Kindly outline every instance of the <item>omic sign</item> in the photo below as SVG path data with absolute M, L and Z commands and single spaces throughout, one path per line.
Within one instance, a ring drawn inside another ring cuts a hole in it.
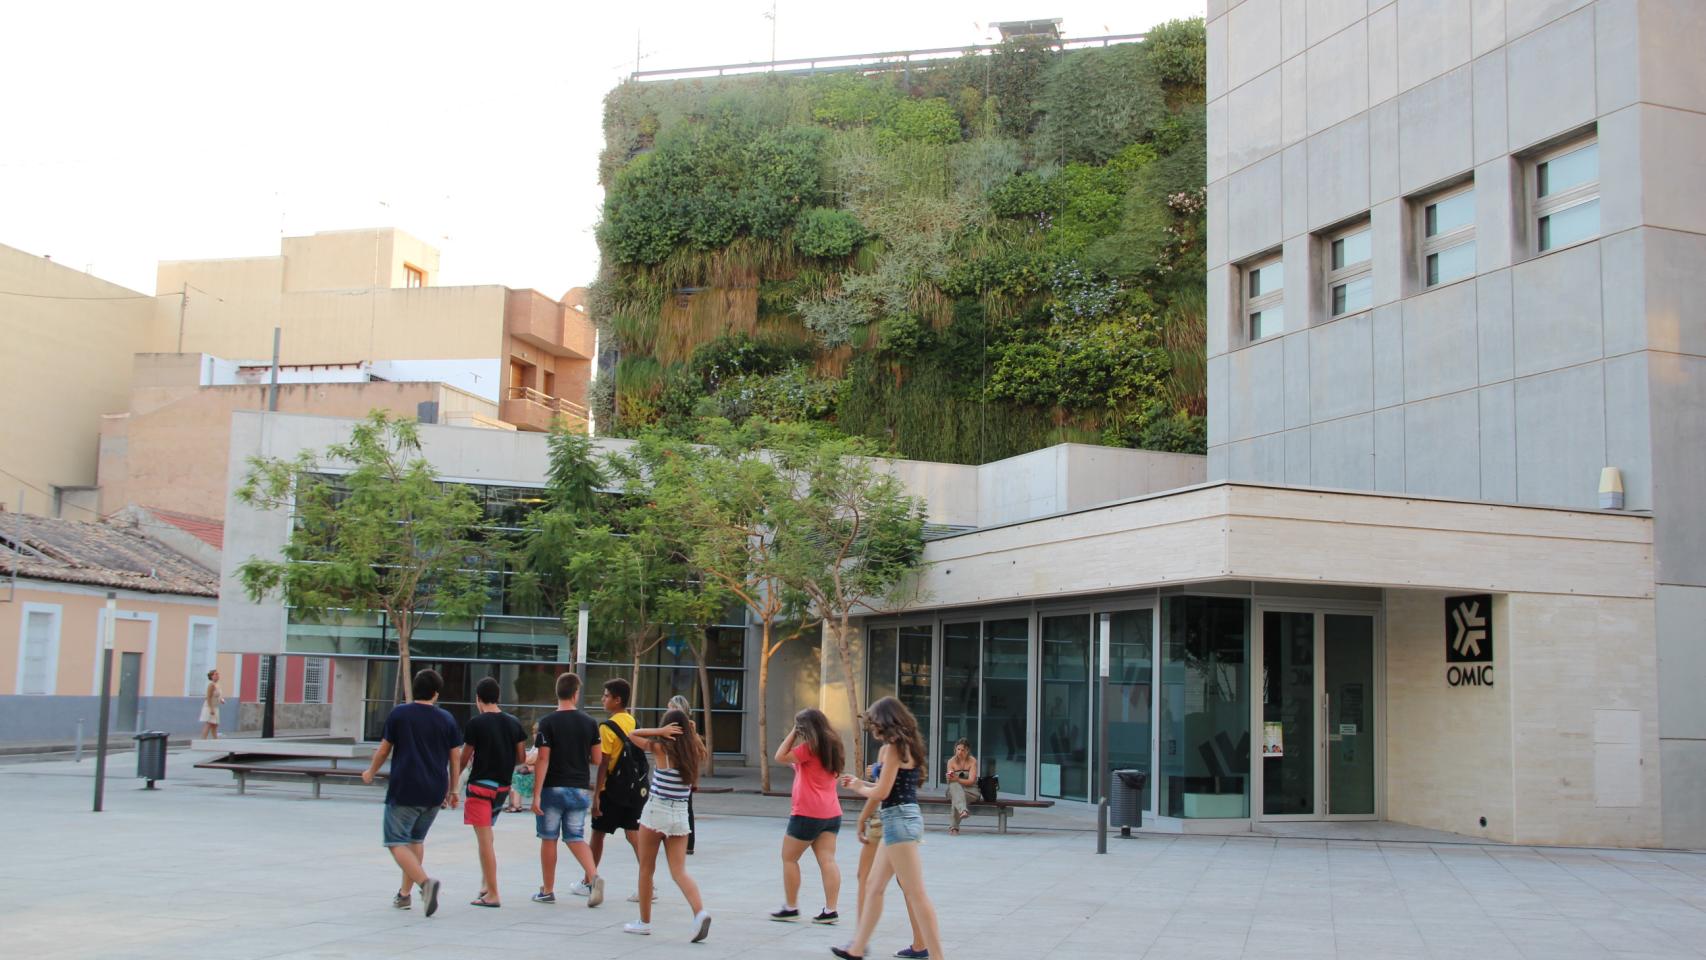
M 1494 686 L 1492 607 L 1492 595 L 1449 596 L 1445 601 L 1445 625 L 1447 680 L 1450 686 Z

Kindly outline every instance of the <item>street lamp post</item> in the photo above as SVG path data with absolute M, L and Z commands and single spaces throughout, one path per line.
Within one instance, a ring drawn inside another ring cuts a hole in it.
M 1108 748 L 1107 696 L 1110 671 L 1111 639 L 1111 614 L 1103 613 L 1098 616 L 1099 637 L 1098 704 L 1097 769 L 1099 773 L 1100 788 L 1098 805 L 1097 854 L 1107 853 L 1107 837 L 1111 772 L 1109 768 Z
M 110 591 L 106 594 L 105 615 L 103 629 L 101 677 L 93 812 L 101 812 L 103 808 L 104 790 L 110 711 L 110 693 L 115 626 L 117 613 L 116 593 Z

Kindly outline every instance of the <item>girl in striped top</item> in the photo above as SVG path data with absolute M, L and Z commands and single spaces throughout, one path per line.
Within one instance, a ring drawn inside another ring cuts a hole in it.
M 693 911 L 694 935 L 691 942 L 700 942 L 707 937 L 712 916 L 704 909 L 699 888 L 686 869 L 686 849 L 689 832 L 688 803 L 707 752 L 689 715 L 674 708 L 665 713 L 660 728 L 679 727 L 679 736 L 654 738 L 630 734 L 630 740 L 652 753 L 651 791 L 639 819 L 641 828 L 638 839 L 640 920 L 624 925 L 625 932 L 649 936 L 656 861 L 660 844 L 664 849 L 672 877 Z

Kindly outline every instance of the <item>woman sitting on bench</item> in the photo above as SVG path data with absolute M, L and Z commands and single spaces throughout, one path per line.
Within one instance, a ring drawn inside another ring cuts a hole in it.
M 962 738 L 956 742 L 954 752 L 947 761 L 946 771 L 947 795 L 951 805 L 951 820 L 950 835 L 958 835 L 961 821 L 970 815 L 967 792 L 974 789 L 978 779 L 978 760 L 971 754 L 969 740 Z

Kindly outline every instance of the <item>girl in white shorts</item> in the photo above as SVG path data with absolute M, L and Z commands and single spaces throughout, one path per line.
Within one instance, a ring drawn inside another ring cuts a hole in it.
M 695 932 L 691 942 L 700 942 L 707 937 L 712 916 L 704 909 L 698 886 L 686 869 L 686 850 L 689 832 L 688 802 L 705 756 L 705 747 L 687 713 L 672 709 L 665 714 L 659 728 L 675 725 L 683 732 L 667 739 L 630 736 L 631 741 L 649 750 L 652 756 L 651 789 L 639 819 L 641 828 L 638 844 L 640 921 L 625 924 L 624 932 L 649 936 L 656 861 L 660 843 L 665 850 L 671 875 L 693 911 Z

